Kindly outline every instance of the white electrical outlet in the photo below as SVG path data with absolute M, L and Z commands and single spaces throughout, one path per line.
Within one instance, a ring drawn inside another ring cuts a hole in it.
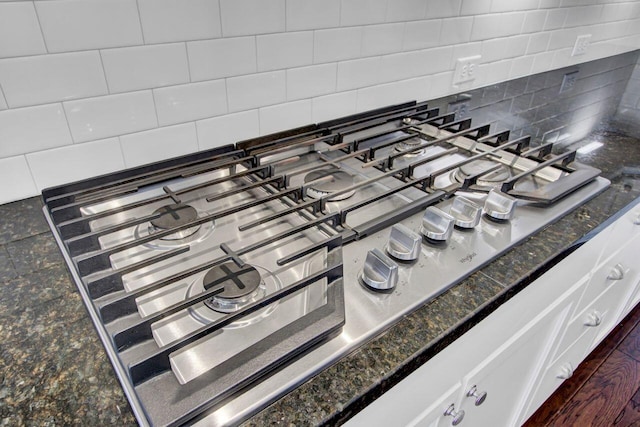
M 582 55 L 586 54 L 590 44 L 590 40 L 592 36 L 590 33 L 585 35 L 581 35 L 577 37 L 571 56 L 575 56 Z
M 453 79 L 453 85 L 456 86 L 462 83 L 468 82 L 474 80 L 477 76 L 477 72 L 481 56 L 482 55 L 477 55 L 469 57 L 462 58 L 458 58 L 457 61 Z

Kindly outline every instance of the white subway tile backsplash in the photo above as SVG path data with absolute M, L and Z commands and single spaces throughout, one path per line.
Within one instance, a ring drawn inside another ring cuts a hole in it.
M 32 56 L 0 60 L 0 81 L 8 104 L 12 108 L 94 96 L 107 94 L 107 88 L 98 51 L 88 51 L 61 54 Z
M 35 5 L 47 47 L 50 52 L 58 52 L 137 45 L 142 43 L 142 34 L 136 0 L 58 0 L 56 1 L 36 1 Z
M 546 50 L 549 43 L 550 37 L 551 39 L 551 34 L 547 32 L 543 33 L 534 34 L 530 36 L 529 43 L 526 52 L 528 54 L 532 54 L 541 52 Z
M 13 2 L 9 3 L 0 3 L 0 58 L 46 53 L 46 49 L 36 14 L 34 6 L 32 2 Z
M 427 2 L 423 0 L 391 0 L 388 4 L 386 15 L 386 21 L 389 22 L 410 21 L 423 19 L 425 15 Z
M 548 11 L 544 26 L 544 30 L 552 30 L 562 28 L 567 15 L 568 9 L 554 9 Z
M 475 15 L 488 13 L 490 12 L 492 0 L 462 0 L 461 9 L 460 15 Z
M 320 63 L 337 61 L 357 58 L 361 51 L 362 27 L 351 27 L 349 28 L 344 28 L 324 30 L 319 30 L 314 32 L 314 63 Z
M 460 14 L 462 0 L 429 0 L 427 3 L 425 18 L 429 19 L 434 18 L 439 18 L 454 17 Z
M 446 45 L 464 43 L 469 41 L 472 29 L 473 19 L 472 17 L 463 17 L 459 18 L 442 19 L 442 28 L 440 36 L 440 45 Z
M 403 51 L 428 48 L 437 46 L 439 42 L 439 37 L 442 25 L 442 20 L 438 19 L 428 20 L 410 22 L 406 23 L 403 44 Z
M 519 34 L 525 17 L 525 12 L 512 12 L 510 13 L 492 14 L 475 16 L 471 36 L 471 40 L 482 40 L 499 37 L 504 37 Z
M 442 72 L 451 69 L 450 65 L 452 62 L 453 47 L 449 46 L 441 47 L 429 49 L 424 51 L 425 54 L 428 55 L 428 60 L 425 65 L 425 75 L 434 74 Z
M 285 23 L 286 17 L 285 4 L 285 0 L 220 0 L 221 17 L 222 25 L 222 33 L 224 37 L 238 36 L 242 35 L 281 32 L 285 31 Z
M 229 112 L 240 111 L 284 102 L 286 99 L 286 71 L 276 71 L 232 78 L 227 79 L 227 91 Z
M 310 124 L 312 122 L 311 118 L 312 104 L 311 100 L 302 100 L 261 108 L 259 109 L 260 127 L 260 134 L 265 135 L 288 129 Z
M 379 82 L 379 69 L 381 61 L 380 57 L 367 58 L 348 61 L 338 63 L 337 80 L 337 91 L 343 91 L 373 85 Z
M 373 25 L 364 27 L 362 38 L 362 49 L 361 54 L 364 56 L 370 56 L 401 51 L 402 47 L 404 31 L 404 23 L 393 23 L 391 24 Z
M 353 90 L 354 91 L 341 92 L 329 95 L 319 97 L 312 99 L 312 121 L 317 123 L 328 120 L 356 113 L 357 91 Z
M 492 0 L 491 12 L 505 12 L 519 10 L 524 10 L 533 9 L 538 8 L 539 0 L 520 0 L 516 1 L 508 0 Z
M 313 97 L 334 92 L 336 88 L 337 65 L 333 63 L 306 67 L 289 69 L 286 73 L 287 86 L 286 91 L 288 100 L 293 100 Z
M 195 123 L 184 124 L 160 128 L 148 131 L 126 135 L 120 137 L 120 143 L 125 163 L 127 167 L 132 167 L 155 162 L 168 158 L 188 154 L 198 151 L 198 143 Z
M 187 61 L 186 47 L 184 43 L 175 43 L 149 46 L 131 47 L 115 49 L 109 49 L 101 51 L 102 59 L 109 89 L 111 93 L 119 93 L 185 83 L 189 81 L 189 73 Z
M 602 11 L 602 5 L 592 5 L 594 6 L 573 7 L 567 15 L 564 23 L 564 27 L 571 27 L 587 25 L 594 24 L 599 22 Z
M 3 110 L 8 108 L 7 104 L 4 97 L 1 87 L 1 83 L 0 85 L 0 110 Z
M 227 108 L 226 85 L 224 80 L 211 81 L 167 87 L 153 90 L 153 93 L 158 117 L 159 125 L 163 126 L 197 120 L 221 115 L 227 113 Z
M 256 52 L 256 42 L 255 37 L 238 37 L 213 40 L 191 42 L 187 43 L 188 58 L 190 67 L 191 77 L 193 81 L 199 81 L 254 73 L 257 71 Z
M 0 159 L 0 180 L 5 183 L 10 183 L 10 185 L 3 185 L 0 191 L 0 204 L 11 202 L 36 195 L 38 192 L 34 182 L 28 165 L 24 156 L 17 156 Z
M 221 25 L 218 0 L 138 0 L 138 4 L 144 37 L 146 43 L 161 43 L 221 37 Z
M 420 50 L 400 53 L 391 55 L 384 55 L 381 59 L 379 70 L 381 82 L 387 82 L 406 79 L 419 76 L 424 75 L 431 60 L 431 58 L 428 51 Z
M 26 157 L 38 190 L 49 187 L 92 177 L 123 169 L 125 165 L 117 137 L 82 144 L 78 144 L 29 154 Z
M 366 25 L 370 24 L 381 23 L 385 21 L 388 0 L 342 0 L 341 5 L 341 26 L 345 26 Z
M 550 38 L 549 45 L 544 47 L 545 49 L 554 50 L 564 48 L 573 47 L 577 36 L 583 32 L 580 28 L 569 28 L 551 32 L 545 34 L 550 34 Z
M 313 61 L 313 31 L 306 31 L 304 32 L 297 32 L 257 36 L 257 61 L 258 71 L 269 71 L 279 69 L 296 67 L 311 64 Z
M 63 103 L 73 138 L 75 142 L 83 142 L 155 128 L 158 124 L 153 100 L 152 91 L 144 91 L 71 101 L 67 101 Z
M 294 31 L 337 27 L 340 23 L 340 0 L 286 0 L 286 23 L 287 31 Z
M 0 111 L 0 158 L 58 147 L 72 143 L 64 111 L 61 104 L 49 104 L 37 106 Z
M 253 138 L 259 136 L 259 115 L 258 110 L 252 110 L 204 120 L 196 122 L 199 146 L 200 150 L 208 149 L 230 144 L 246 139 Z
M 420 99 L 424 99 L 424 96 L 429 92 L 430 86 L 429 77 L 421 77 L 414 79 L 406 80 L 360 89 L 357 92 L 357 111 L 365 111 L 389 105 Z
M 516 78 L 525 76 L 529 74 L 531 69 L 533 65 L 534 57 L 532 56 L 523 56 L 516 58 L 512 61 L 511 68 L 509 74 L 509 78 Z
M 526 13 L 524 23 L 522 29 L 522 33 L 530 33 L 542 31 L 548 12 L 545 10 L 533 10 Z

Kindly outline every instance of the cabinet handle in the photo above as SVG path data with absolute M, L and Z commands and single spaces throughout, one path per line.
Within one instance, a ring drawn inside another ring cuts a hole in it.
M 620 262 L 613 267 L 611 271 L 607 277 L 607 279 L 614 280 L 620 280 L 624 278 L 624 267 Z
M 452 404 L 445 410 L 444 414 L 445 416 L 449 416 L 453 417 L 451 424 L 454 426 L 456 426 L 462 422 L 464 418 L 465 414 L 464 410 L 456 411 L 455 412 L 455 408 L 454 404 Z
M 596 327 L 600 325 L 602 321 L 601 315 L 598 311 L 594 310 L 594 311 L 590 313 L 586 316 L 586 320 L 584 323 L 585 326 L 594 327 Z
M 570 363 L 567 363 L 560 368 L 560 372 L 558 373 L 557 378 L 565 380 L 566 379 L 570 378 L 573 374 L 574 372 L 572 367 Z
M 468 391 L 466 395 L 467 397 L 472 398 L 470 397 L 475 397 L 475 401 L 474 402 L 475 406 L 479 406 L 483 404 L 487 397 L 487 393 L 486 391 L 478 392 L 477 386 L 473 385 Z

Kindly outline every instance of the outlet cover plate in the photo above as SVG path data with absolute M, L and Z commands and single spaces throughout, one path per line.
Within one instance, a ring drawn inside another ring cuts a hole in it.
M 584 35 L 579 35 L 576 40 L 571 56 L 576 56 L 583 55 L 587 53 L 592 35 L 590 34 L 586 34 Z
M 456 66 L 453 78 L 453 85 L 456 86 L 460 84 L 472 81 L 476 79 L 479 65 L 481 59 L 481 55 L 476 55 L 474 56 L 466 57 L 457 59 Z

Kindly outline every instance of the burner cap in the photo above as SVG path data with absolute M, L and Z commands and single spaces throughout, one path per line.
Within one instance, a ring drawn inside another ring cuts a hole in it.
M 221 293 L 216 295 L 214 298 L 230 299 L 231 300 L 243 297 L 252 293 L 258 288 L 261 283 L 261 278 L 260 274 L 256 268 L 247 264 L 242 267 L 238 267 L 234 262 L 229 261 L 214 267 L 207 272 L 203 280 L 203 287 L 207 290 L 213 287 L 223 286 L 225 290 Z
M 412 149 L 416 149 L 418 150 L 411 152 L 407 152 L 402 155 L 408 157 L 414 157 L 423 155 L 426 151 L 426 148 L 418 149 L 417 148 L 425 141 L 419 138 L 415 138 L 396 143 L 393 149 L 397 152 L 404 152 Z
M 327 169 L 315 170 L 307 174 L 304 179 L 305 184 L 317 180 L 317 182 L 311 184 L 311 186 L 307 189 L 307 193 L 310 197 L 319 198 L 338 192 L 354 185 L 354 177 L 348 173 L 338 169 Z M 355 192 L 354 190 L 346 193 L 342 193 L 333 197 L 328 198 L 329 201 L 336 201 L 345 199 L 351 197 Z
M 481 176 L 478 180 L 477 184 L 481 186 L 495 186 L 503 182 L 511 177 L 510 169 L 505 165 L 494 162 L 493 161 L 480 159 L 461 166 L 455 171 L 455 179 L 460 182 L 463 182 L 467 177 L 474 176 L 497 165 L 501 167 L 494 171 Z
M 160 213 L 161 215 L 150 222 L 155 228 L 164 230 L 182 226 L 197 219 L 198 215 L 196 209 L 189 205 L 182 204 L 178 203 L 164 206 L 154 211 L 154 215 Z

